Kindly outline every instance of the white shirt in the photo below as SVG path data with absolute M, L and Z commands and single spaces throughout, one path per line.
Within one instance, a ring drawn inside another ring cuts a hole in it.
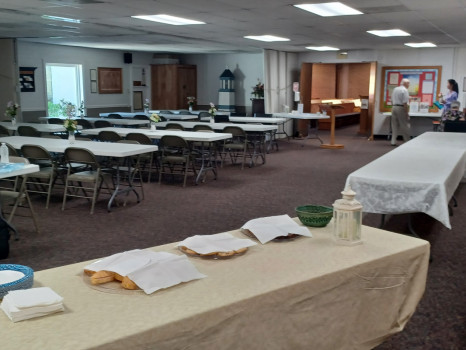
M 409 93 L 407 89 L 403 86 L 402 85 L 395 88 L 392 93 L 392 105 L 404 105 L 404 104 L 409 102 Z

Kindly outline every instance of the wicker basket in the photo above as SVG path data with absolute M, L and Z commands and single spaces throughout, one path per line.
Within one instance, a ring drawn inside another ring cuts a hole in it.
M 333 208 L 324 206 L 314 205 L 303 205 L 305 206 L 300 206 L 295 209 L 297 215 L 300 220 L 304 225 L 312 227 L 323 227 L 327 225 L 333 217 Z

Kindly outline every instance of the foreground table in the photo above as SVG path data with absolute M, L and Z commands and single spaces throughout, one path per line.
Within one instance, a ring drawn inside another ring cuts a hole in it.
M 14 324 L 4 315 L 0 314 L 0 327 L 2 331 L 2 350 L 22 349 L 72 350 L 89 349 L 149 349 L 166 350 L 189 349 L 330 349 L 370 349 L 381 343 L 390 335 L 401 331 L 414 312 L 424 292 L 429 259 L 429 242 L 368 227 L 363 227 L 364 244 L 354 247 L 336 246 L 331 238 L 332 224 L 325 228 L 312 230 L 314 238 L 301 238 L 285 243 L 272 243 L 252 247 L 245 255 L 227 260 L 206 260 L 192 257 L 192 264 L 209 277 L 147 295 L 142 292 L 133 292 L 129 294 L 109 294 L 94 290 L 84 284 L 81 274 L 86 262 L 56 268 L 35 273 L 35 286 L 49 286 L 64 298 L 66 312 Z M 152 249 L 180 254 L 173 243 Z M 233 231 L 234 236 L 245 237 L 238 231 Z
M 115 143 L 84 141 L 76 141 L 71 145 L 68 140 L 60 139 L 54 139 L 33 137 L 12 136 L 0 138 L 0 142 L 7 142 L 16 149 L 20 149 L 23 145 L 28 144 L 43 146 L 49 152 L 63 153 L 69 147 L 77 147 L 87 149 L 97 156 L 120 158 L 124 158 L 127 165 L 121 168 L 126 168 L 128 173 L 130 172 L 130 157 L 146 153 L 153 152 L 158 150 L 158 146 L 135 144 Z M 128 187 L 121 190 L 120 174 L 120 165 L 117 161 L 116 178 L 115 188 L 107 206 L 109 212 L 116 196 L 133 192 L 136 196 L 138 204 L 140 201 L 138 193 L 132 184 L 131 176 L 127 175 L 128 183 Z
M 383 214 L 394 214 L 422 212 L 436 219 L 448 228 L 451 228 L 449 217 L 448 204 L 464 175 L 466 170 L 466 135 L 461 133 L 440 133 L 428 132 L 400 146 L 349 175 L 347 181 L 357 193 L 357 199 L 363 204 L 365 212 Z

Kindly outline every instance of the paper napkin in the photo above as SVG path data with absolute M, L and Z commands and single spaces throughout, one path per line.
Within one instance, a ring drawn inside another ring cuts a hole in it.
M 301 226 L 293 220 L 287 215 L 281 215 L 279 216 L 275 216 L 253 219 L 244 224 L 242 228 L 250 230 L 262 244 L 264 244 L 280 236 L 286 236 L 289 234 L 296 234 L 308 237 L 312 237 L 312 235 L 306 227 Z
M 219 233 L 221 234 L 205 235 L 198 235 L 190 237 L 181 242 L 176 245 L 179 246 L 184 246 L 198 253 L 203 254 L 207 254 L 217 252 L 227 252 L 235 250 L 256 245 L 256 243 L 249 239 L 241 239 L 234 237 L 228 233 Z

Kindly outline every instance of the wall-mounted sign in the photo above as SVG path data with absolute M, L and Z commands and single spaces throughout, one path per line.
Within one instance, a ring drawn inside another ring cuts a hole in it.
M 35 82 L 34 73 L 37 67 L 19 67 L 19 80 L 21 88 L 21 92 L 35 92 Z

